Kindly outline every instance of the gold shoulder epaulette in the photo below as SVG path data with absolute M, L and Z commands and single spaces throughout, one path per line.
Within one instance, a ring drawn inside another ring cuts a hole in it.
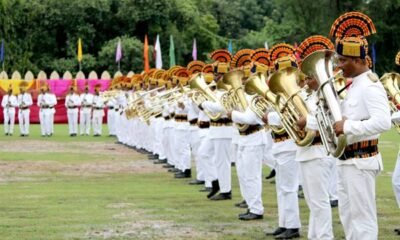
M 376 82 L 380 79 L 379 78 L 376 73 L 368 73 L 367 75 L 371 81 L 375 83 Z

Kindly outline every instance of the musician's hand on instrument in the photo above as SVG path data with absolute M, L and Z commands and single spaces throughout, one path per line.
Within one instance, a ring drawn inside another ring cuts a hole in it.
M 232 119 L 232 111 L 228 111 L 230 112 L 227 112 L 227 117 L 230 119 Z
M 182 102 L 178 102 L 178 107 L 182 109 L 186 108 L 185 107 L 185 106 Z
M 306 125 L 307 121 L 307 118 L 303 116 L 301 117 L 297 120 L 297 125 L 300 129 L 304 129 Z
M 335 131 L 336 135 L 339 135 L 344 133 L 344 124 L 346 120 L 346 118 L 343 118 L 341 121 L 335 122 L 333 126 Z
M 268 125 L 268 112 L 265 112 L 262 118 L 262 121 L 266 124 Z

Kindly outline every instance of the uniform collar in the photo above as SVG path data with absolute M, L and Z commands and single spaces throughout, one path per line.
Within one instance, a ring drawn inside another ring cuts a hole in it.
M 367 77 L 368 74 L 373 72 L 371 70 L 367 70 L 369 71 L 364 72 L 353 78 L 352 83 L 353 86 L 358 84 L 359 82 L 363 81 L 362 79 Z

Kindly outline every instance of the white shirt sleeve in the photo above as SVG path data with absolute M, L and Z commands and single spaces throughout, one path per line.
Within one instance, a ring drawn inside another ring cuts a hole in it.
M 3 108 L 5 108 L 7 104 L 8 98 L 8 96 L 7 98 L 5 94 L 2 99 L 2 103 L 1 104 Z
M 232 120 L 233 122 L 241 124 L 256 125 L 261 124 L 259 125 L 264 125 L 264 123 L 257 117 L 255 113 L 248 108 L 247 108 L 245 112 L 233 111 L 232 112 Z
M 344 124 L 344 133 L 354 135 L 356 136 L 361 135 L 372 135 L 379 134 L 390 129 L 391 128 L 390 109 L 388 104 L 388 100 L 385 92 L 380 89 L 377 85 L 369 85 L 363 95 L 363 101 L 368 111 L 370 118 L 365 120 L 346 120 Z
M 282 126 L 281 120 L 279 114 L 276 112 L 272 112 L 268 113 L 268 125 L 275 126 Z
M 215 114 L 216 113 L 225 113 L 225 109 L 223 107 L 220 103 L 217 103 L 209 101 L 206 101 L 202 103 L 201 106 L 204 110 L 206 110 Z
M 318 127 L 318 123 L 315 115 L 309 114 L 307 116 L 306 124 L 306 128 L 312 130 L 316 130 L 320 129 Z
M 398 112 L 394 112 L 392 115 L 392 121 L 396 123 L 400 123 L 400 111 L 396 111 Z

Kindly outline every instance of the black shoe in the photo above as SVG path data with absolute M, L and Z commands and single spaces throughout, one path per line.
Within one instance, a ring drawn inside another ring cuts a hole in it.
M 276 174 L 276 173 L 275 169 L 272 169 L 268 176 L 265 177 L 265 179 L 268 179 L 266 180 L 274 178 Z
M 165 168 L 174 168 L 174 165 L 172 165 L 168 163 L 162 167 Z
M 191 169 L 186 169 L 185 171 L 178 173 L 175 174 L 175 178 L 191 178 Z
M 161 160 L 159 160 L 152 162 L 155 164 L 163 164 L 167 163 L 167 160 L 165 159 Z
M 226 193 L 221 193 L 210 198 L 210 200 L 216 201 L 223 200 L 231 200 L 232 198 L 232 196 L 231 191 Z
M 235 167 L 236 166 L 235 162 L 231 162 L 231 167 Z
M 212 180 L 212 188 L 210 192 L 207 196 L 207 198 L 210 198 L 214 196 L 220 189 L 218 180 L 214 180 L 213 182 Z
M 157 160 L 158 158 L 156 155 L 150 154 L 148 156 L 149 161 L 150 160 Z
M 338 200 L 331 200 L 330 202 L 331 208 L 335 208 L 338 207 Z
M 256 220 L 263 219 L 263 215 L 254 214 L 254 213 L 249 212 L 247 213 L 239 216 L 239 220 L 249 221 L 252 220 Z
M 168 169 L 168 172 L 176 173 L 181 171 L 180 170 L 176 168 L 172 168 Z
M 400 235 L 400 228 L 396 228 L 395 230 L 394 228 L 394 232 L 395 232 Z
M 245 200 L 242 201 L 242 202 L 234 204 L 235 207 L 242 208 L 248 208 L 248 206 Z
M 201 189 L 200 188 L 199 192 L 211 192 L 212 188 L 210 187 L 205 187 Z
M 25 135 L 24 134 L 20 134 L 20 137 L 24 137 Z
M 205 183 L 205 181 L 195 179 L 195 180 L 190 181 L 188 184 L 191 185 L 201 185 Z
M 269 236 L 276 236 L 280 234 L 281 234 L 286 231 L 286 228 L 279 227 L 272 232 L 266 232 L 266 235 Z
M 5 132 L 5 136 L 8 136 L 10 134 L 6 133 Z
M 275 239 L 288 239 L 299 238 L 300 236 L 300 234 L 299 229 L 287 229 L 286 231 L 280 234 L 275 236 Z

